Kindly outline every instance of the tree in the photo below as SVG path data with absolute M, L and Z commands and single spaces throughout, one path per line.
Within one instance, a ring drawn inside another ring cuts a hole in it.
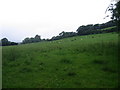
M 117 24 L 118 30 L 120 27 L 120 1 L 119 1 L 117 2 L 115 3 L 117 4 L 109 4 L 111 5 L 107 8 L 106 12 L 109 11 L 112 13 L 111 19 L 115 21 Z
M 60 34 L 59 32 L 59 36 L 63 36 L 65 33 L 63 30 Z
M 29 41 L 29 43 L 31 43 L 35 42 L 35 40 L 32 36 Z
M 10 45 L 10 43 L 7 38 L 2 38 L 4 39 L 1 39 L 2 46 L 6 46 Z
M 37 35 L 33 38 L 34 37 L 28 38 L 28 37 L 23 40 L 22 43 L 24 44 L 29 43 L 40 42 L 41 41 L 41 37 L 38 35 Z
M 114 9 L 113 10 L 113 19 L 114 17 L 117 23 L 118 29 L 120 29 L 120 1 L 115 4 L 116 8 Z
M 28 38 L 25 38 L 22 42 L 23 44 L 28 43 L 30 43 L 30 38 L 26 37 Z
M 37 34 L 34 38 L 34 41 L 37 42 L 41 41 L 41 37 L 38 35 Z
M 0 47 L 1 46 L 5 46 L 14 45 L 18 45 L 18 43 L 8 41 L 8 39 L 6 38 L 5 38 L 1 39 Z

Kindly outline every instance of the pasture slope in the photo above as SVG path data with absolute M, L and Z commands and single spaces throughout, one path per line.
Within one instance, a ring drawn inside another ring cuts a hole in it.
M 2 81 L 3 88 L 113 88 L 118 87 L 118 38 L 118 34 L 116 33 L 106 33 L 104 34 L 97 34 L 93 35 L 79 36 L 53 41 L 44 42 L 38 43 L 27 44 L 15 46 L 7 46 L 3 47 L 3 54 L 2 52 L 3 58 L 2 62 L 3 68 L 2 75 L 3 83 Z

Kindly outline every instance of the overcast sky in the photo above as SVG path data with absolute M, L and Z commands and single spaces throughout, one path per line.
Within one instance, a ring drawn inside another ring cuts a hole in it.
M 112 0 L 0 0 L 0 39 L 7 36 L 8 40 L 18 42 L 22 41 L 24 38 L 29 37 L 34 37 L 36 34 L 41 35 L 41 38 L 50 38 L 57 35 L 61 32 L 64 31 L 69 32 L 73 31 L 75 32 L 79 26 L 83 25 L 92 24 L 102 23 L 106 22 L 110 20 L 109 18 L 105 19 L 102 19 L 106 16 L 105 11 L 106 9 L 109 5 L 111 1 Z

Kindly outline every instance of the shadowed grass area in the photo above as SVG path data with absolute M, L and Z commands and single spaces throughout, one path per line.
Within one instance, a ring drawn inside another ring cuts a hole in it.
M 116 33 L 105 33 L 107 34 L 102 34 L 90 35 L 73 37 L 54 41 L 45 42 L 28 44 L 15 46 L 11 46 L 3 47 L 3 60 L 2 65 L 3 63 L 3 88 L 114 88 L 118 86 L 118 34 Z M 58 42 L 60 41 L 61 43 Z
M 72 61 L 66 58 L 64 58 L 60 60 L 61 63 L 70 64 L 72 63 Z

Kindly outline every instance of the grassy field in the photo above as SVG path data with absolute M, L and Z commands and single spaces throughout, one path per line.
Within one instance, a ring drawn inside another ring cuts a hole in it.
M 117 28 L 116 26 L 112 26 L 112 27 L 105 28 L 103 29 L 99 29 L 102 30 L 108 30 L 112 29 Z
M 118 51 L 117 53 L 118 47 L 118 34 L 116 33 L 107 33 L 105 34 L 97 34 L 93 35 L 79 36 L 68 38 L 63 39 L 61 40 L 45 42 L 28 44 L 15 46 L 11 46 L 3 47 L 3 61 L 2 59 L 3 69 L 2 74 L 3 74 L 2 78 L 3 80 L 2 85 L 3 83 L 3 88 L 113 88 L 118 87 Z

